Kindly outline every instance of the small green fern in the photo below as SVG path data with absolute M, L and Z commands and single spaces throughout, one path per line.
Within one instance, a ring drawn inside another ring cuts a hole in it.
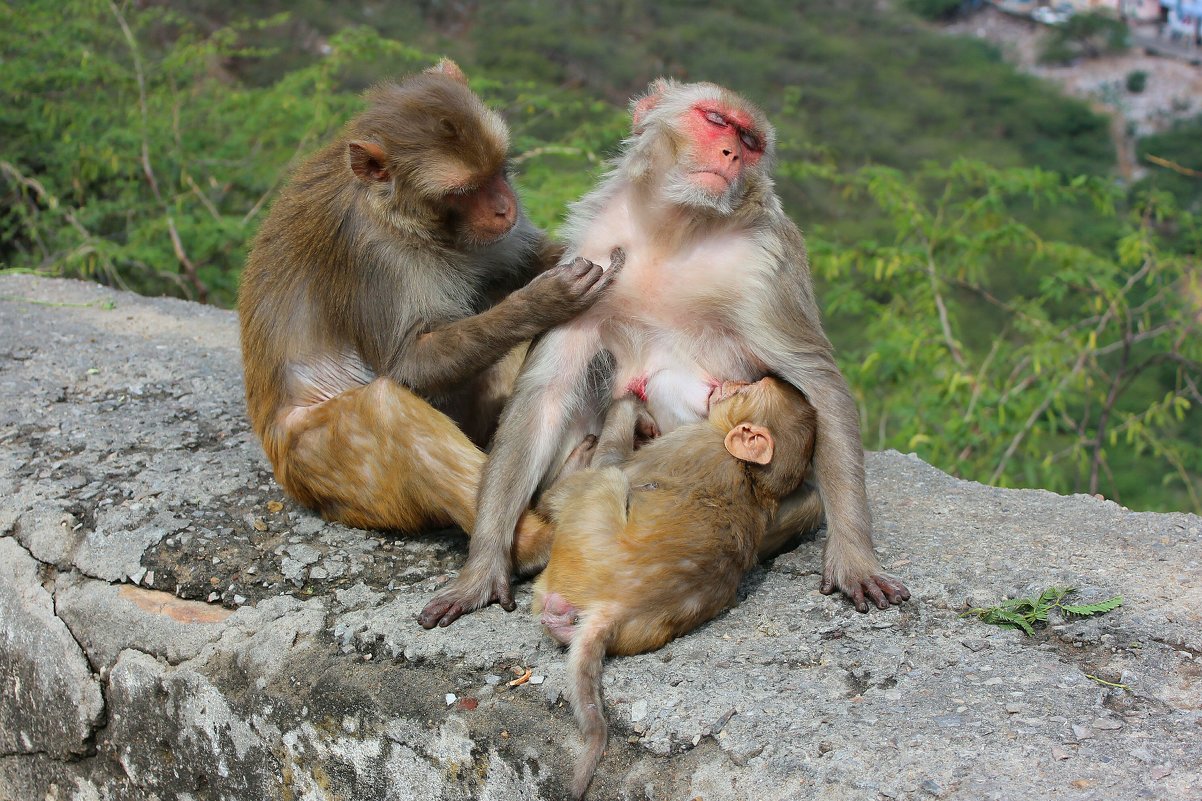
M 1028 635 L 1033 635 L 1037 625 L 1046 625 L 1050 612 L 1057 608 L 1067 617 L 1085 617 L 1109 612 L 1121 606 L 1123 602 L 1122 596 L 1118 595 L 1104 601 L 1090 604 L 1065 604 L 1064 599 L 1076 589 L 1071 587 L 1051 587 L 1038 596 L 1010 599 L 992 607 L 976 607 L 963 612 L 960 617 L 974 616 L 987 623 L 1004 627 L 1021 629 Z

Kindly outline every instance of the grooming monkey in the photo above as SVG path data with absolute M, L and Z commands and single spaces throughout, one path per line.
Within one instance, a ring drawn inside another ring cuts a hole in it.
M 664 433 L 704 417 L 706 397 L 724 380 L 752 381 L 772 373 L 803 392 L 818 411 L 814 464 L 818 491 L 808 484 L 785 500 L 761 548 L 768 554 L 799 532 L 819 526 L 825 509 L 828 530 L 820 589 L 827 594 L 839 589 L 863 612 L 870 601 L 882 608 L 910 597 L 903 583 L 885 574 L 873 550 L 857 408 L 822 329 L 801 234 L 785 214 L 773 188 L 774 131 L 760 110 L 733 92 L 710 83 L 681 84 L 660 79 L 633 106 L 633 132 L 599 186 L 573 206 L 567 223 L 568 255 L 599 259 L 616 246 L 626 251 L 625 267 L 606 296 L 581 316 L 546 333 L 531 350 L 503 416 L 481 483 L 477 528 L 461 575 L 429 602 L 419 619 L 423 626 L 446 625 L 465 613 L 495 601 L 512 610 L 511 553 L 514 525 L 566 453 L 589 431 L 595 431 L 611 399 L 631 391 L 645 398 L 650 413 Z
M 588 468 L 564 477 L 545 493 L 538 508 L 554 525 L 549 561 L 535 585 L 534 609 L 553 638 L 569 646 L 569 697 L 587 746 L 573 779 L 573 796 L 581 798 L 605 749 L 607 728 L 600 695 L 603 656 L 648 652 L 687 632 L 731 605 L 743 574 L 755 563 L 765 534 L 783 497 L 799 488 L 811 463 L 817 413 L 801 393 L 782 381 L 767 377 L 753 384 L 727 382 L 713 389 L 707 420 L 686 424 L 633 452 L 637 405 L 632 395 L 614 402 Z
M 297 170 L 256 237 L 242 278 L 239 305 L 247 401 L 252 424 L 285 491 L 328 518 L 358 527 L 412 530 L 455 524 L 470 534 L 475 527 L 475 501 L 484 452 L 519 366 L 525 341 L 587 309 L 601 296 L 614 275 L 581 258 L 555 267 L 560 254 L 525 217 L 505 172 L 509 130 L 468 87 L 464 74 L 447 59 L 424 73 L 370 90 L 367 109 L 349 122 L 340 135 Z

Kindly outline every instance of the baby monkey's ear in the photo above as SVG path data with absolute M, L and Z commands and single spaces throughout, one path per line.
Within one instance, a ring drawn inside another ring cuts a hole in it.
M 732 429 L 725 437 L 724 444 L 729 453 L 742 461 L 765 465 L 769 464 L 773 458 L 774 448 L 774 442 L 770 431 L 763 427 L 748 423 L 742 423 Z

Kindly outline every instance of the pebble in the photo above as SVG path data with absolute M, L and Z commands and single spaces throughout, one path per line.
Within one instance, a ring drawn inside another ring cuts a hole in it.
M 1072 727 L 1073 734 L 1076 740 L 1079 741 L 1093 738 L 1095 735 L 1092 729 L 1086 726 L 1074 724 Z
M 641 721 L 646 717 L 648 709 L 648 705 L 646 700 L 641 700 L 634 702 L 631 707 L 631 722 L 636 723 Z
M 454 704 L 458 697 L 453 693 L 446 693 L 445 698 L 446 706 L 450 707 L 450 706 Z

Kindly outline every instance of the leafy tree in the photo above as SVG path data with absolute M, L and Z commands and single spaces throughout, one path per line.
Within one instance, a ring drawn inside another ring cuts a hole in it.
M 784 165 L 789 174 L 820 173 L 854 199 L 876 204 L 893 223 L 889 238 L 845 244 L 812 237 L 815 268 L 828 284 L 824 297 L 827 314 L 856 321 L 863 334 L 842 351 L 842 362 L 861 403 L 866 447 L 910 450 L 953 474 L 1004 486 L 1038 486 L 1202 511 L 1202 440 L 1198 409 L 1202 401 L 1202 288 L 1195 255 L 1202 251 L 1202 233 L 1196 216 L 1177 210 L 1169 195 L 1148 194 L 1128 213 L 1118 211 L 1122 196 L 1109 182 L 1082 177 L 1069 181 L 1041 169 L 998 169 L 963 161 L 947 166 L 927 165 L 912 179 L 890 168 L 870 167 L 846 175 L 811 165 Z M 1089 201 L 1100 217 L 1120 216 L 1124 232 L 1110 253 L 1098 253 L 1071 242 L 1048 239 L 1014 216 L 1014 207 L 1050 208 Z M 1030 283 L 1008 283 L 1005 265 L 1021 263 Z M 1181 252 L 1166 248 L 1165 232 L 1172 231 Z
M 230 305 L 247 243 L 289 164 L 330 135 L 359 104 L 354 94 L 338 91 L 339 75 L 350 66 L 376 58 L 401 57 L 413 64 L 429 62 L 425 55 L 362 29 L 350 29 L 329 40 L 329 56 L 262 89 L 232 82 L 221 64 L 245 52 L 238 47 L 239 28 L 197 38 L 175 15 L 154 8 L 127 15 L 115 2 L 74 0 L 69 14 L 54 0 L 38 0 L 0 11 L 0 51 L 6 54 L 0 77 L 0 142 L 0 191 L 4 198 L 0 221 L 0 258 L 10 266 L 92 277 L 143 292 L 167 292 Z M 166 40 L 159 48 L 144 43 Z
M 1202 115 L 1192 119 L 1178 121 L 1169 130 L 1145 137 L 1137 143 L 1137 155 L 1149 169 L 1149 176 L 1139 183 L 1138 190 L 1158 189 L 1171 193 L 1183 207 L 1198 213 L 1202 211 Z
M 1073 15 L 1062 24 L 1053 28 L 1045 41 L 1040 59 L 1044 63 L 1069 63 L 1079 58 L 1092 58 L 1126 51 L 1130 45 L 1128 28 L 1122 20 L 1103 12 L 1091 12 Z
M 932 20 L 950 20 L 959 14 L 967 4 L 964 0 L 905 0 L 902 5 L 919 16 Z

